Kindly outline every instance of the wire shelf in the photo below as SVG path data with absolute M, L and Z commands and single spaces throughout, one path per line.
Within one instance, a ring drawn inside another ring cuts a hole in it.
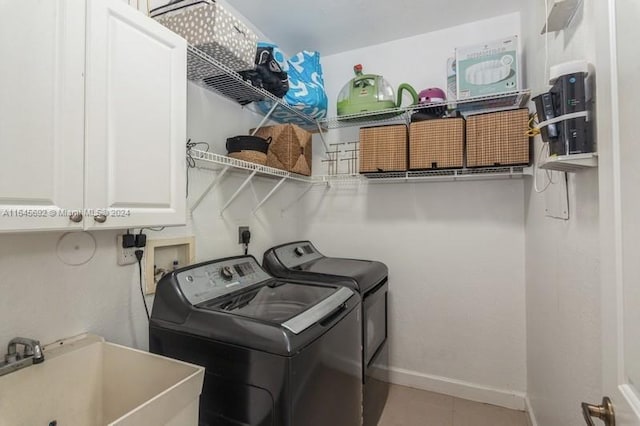
M 217 170 L 228 167 L 250 171 L 262 176 L 291 180 L 311 184 L 352 183 L 396 183 L 412 181 L 446 181 L 500 179 L 520 178 L 529 174 L 529 168 L 525 166 L 493 167 L 466 169 L 456 169 L 377 173 L 357 174 L 343 174 L 327 175 L 305 176 L 213 153 L 194 149 L 191 153 L 192 158 L 198 162 L 200 167 L 210 168 L 212 164 L 220 167 L 213 167 Z
M 189 80 L 208 90 L 212 91 L 242 105 L 246 105 L 255 102 L 265 102 L 264 112 L 259 108 L 251 108 L 258 113 L 264 115 L 276 104 L 276 108 L 270 117 L 274 120 L 283 123 L 292 123 L 312 132 L 318 132 L 318 124 L 317 120 L 303 113 L 295 107 L 289 105 L 279 98 L 264 89 L 253 86 L 249 81 L 244 80 L 242 76 L 232 69 L 193 46 L 188 46 L 188 76 Z
M 437 103 L 427 103 L 377 111 L 352 114 L 326 118 L 319 121 L 324 128 L 331 129 L 358 126 L 370 124 L 386 124 L 404 122 L 415 112 L 428 109 L 445 107 L 449 109 L 456 109 L 464 115 L 468 115 L 521 108 L 526 105 L 530 97 L 530 90 L 522 90 L 487 96 L 483 96 Z
M 309 177 L 266 166 L 205 151 L 192 149 L 190 152 L 191 157 L 197 162 L 200 167 L 209 168 L 213 168 L 217 170 L 226 167 L 258 172 L 256 174 L 267 177 L 278 178 L 284 178 L 296 181 L 312 183 L 313 179 Z
M 530 90 L 515 91 L 496 95 L 477 97 L 440 103 L 431 103 L 394 108 L 381 111 L 367 112 L 326 118 L 318 120 L 306 114 L 265 90 L 254 86 L 234 70 L 193 46 L 188 46 L 188 76 L 190 80 L 204 88 L 242 105 L 260 102 L 264 104 L 262 108 L 252 108 L 255 112 L 265 115 L 275 104 L 275 108 L 270 117 L 277 122 L 295 124 L 311 132 L 318 132 L 320 126 L 323 130 L 377 124 L 390 124 L 408 121 L 411 114 L 417 111 L 445 106 L 450 109 L 456 109 L 465 115 L 519 108 L 523 107 L 529 101 Z
M 409 107 L 397 108 L 387 109 L 382 112 L 367 112 L 331 117 L 320 120 L 320 122 L 326 129 L 333 129 L 358 126 L 362 126 L 372 124 L 387 124 L 406 123 L 407 119 L 407 115 L 413 109 Z
M 470 180 L 503 179 L 520 178 L 528 174 L 529 168 L 525 166 L 512 166 L 510 167 L 490 167 L 467 169 L 459 169 L 431 170 L 382 173 L 368 173 L 363 176 L 371 182 L 374 183 L 409 181 L 447 181 Z

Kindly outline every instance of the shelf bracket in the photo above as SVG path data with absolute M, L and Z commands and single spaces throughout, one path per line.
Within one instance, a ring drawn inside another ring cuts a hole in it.
M 414 111 L 412 110 L 408 110 L 403 113 L 405 122 L 408 128 L 409 127 L 411 123 L 411 117 Z
M 230 168 L 230 166 L 225 166 L 202 193 L 198 198 L 193 204 L 191 208 L 192 213 L 196 209 L 208 194 L 210 192 L 218 185 L 224 176 Z
M 278 105 L 278 103 L 274 103 L 274 104 L 269 111 L 263 118 L 251 134 L 251 136 L 255 136 L 255 135 L 264 125 L 269 119 L 273 112 L 274 112 Z
M 254 170 L 245 180 L 236 191 L 222 208 L 220 212 L 220 216 L 226 210 L 237 197 L 243 189 L 247 186 L 258 171 L 259 170 Z
M 253 210 L 253 214 L 255 214 L 266 201 L 271 198 L 271 197 L 280 187 L 287 179 L 286 177 L 283 177 L 272 189 L 258 204 Z
M 328 158 L 329 148 L 325 139 L 324 132 L 320 123 L 317 119 L 315 122 L 319 132 L 319 135 L 323 144 L 325 149 L 325 153 L 327 154 L 327 158 Z

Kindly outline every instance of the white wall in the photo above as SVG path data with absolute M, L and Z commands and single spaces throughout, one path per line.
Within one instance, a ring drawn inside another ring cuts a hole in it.
M 598 172 L 594 170 L 568 175 L 570 220 L 566 221 L 545 217 L 545 194 L 536 194 L 529 180 L 526 185 L 526 244 L 527 360 L 528 394 L 538 425 L 544 426 L 585 424 L 579 409 L 580 401 L 597 401 L 601 400 L 600 309 L 600 277 L 598 191 Z M 585 0 L 584 10 L 567 31 L 549 35 L 549 65 L 576 59 L 586 59 L 595 64 L 594 0 Z M 527 2 L 528 11 L 523 14 L 524 46 L 526 50 L 528 86 L 538 92 L 545 89 L 544 67 L 545 61 L 544 37 L 539 34 L 544 22 L 544 1 Z M 544 173 L 539 173 L 540 186 L 544 186 Z M 537 137 L 536 154 L 541 143 Z
M 397 382 L 523 409 L 523 393 L 526 389 L 525 338 L 524 237 L 523 180 L 497 181 L 401 184 L 335 185 L 331 189 L 315 188 L 305 199 L 302 232 L 326 254 L 377 259 L 388 264 L 390 271 L 390 334 L 392 379 Z M 338 90 L 353 76 L 352 65 L 363 63 L 365 72 L 384 75 L 394 86 L 409 81 L 417 90 L 433 86 L 445 87 L 446 60 L 456 47 L 521 33 L 519 14 L 512 14 L 449 29 L 326 57 L 323 65 L 330 103 L 334 107 Z M 357 140 L 357 130 L 329 131 L 329 141 Z M 313 166 L 325 173 L 323 165 L 317 163 Z M 320 145 L 316 144 L 316 158 L 320 157 Z
M 5 347 L 11 337 L 20 336 L 34 337 L 46 343 L 88 331 L 99 334 L 114 342 L 140 348 L 147 348 L 147 324 L 139 290 L 137 265 L 121 267 L 116 263 L 116 231 L 91 232 L 97 243 L 97 250 L 92 260 L 81 266 L 66 266 L 56 256 L 56 244 L 62 233 L 40 233 L 0 234 L 0 348 Z M 241 174 L 232 174 L 198 206 L 186 227 L 167 228 L 164 232 L 147 231 L 148 239 L 187 235 L 196 235 L 196 260 L 242 254 L 242 248 L 237 243 L 237 225 L 250 225 L 252 233 L 250 252 L 260 260 L 262 253 L 275 241 L 297 239 L 296 217 L 297 204 L 283 213 L 281 208 L 290 204 L 299 190 L 296 186 L 285 186 L 254 216 L 251 212 L 258 199 L 265 195 L 277 181 L 257 178 L 239 197 L 220 218 L 219 210 L 245 177 Z M 214 152 L 225 153 L 224 144 L 227 137 L 244 133 L 260 119 L 236 105 L 189 83 L 188 92 L 188 136 L 195 141 L 209 142 Z M 191 169 L 190 174 L 190 202 L 197 198 L 215 175 L 211 171 Z

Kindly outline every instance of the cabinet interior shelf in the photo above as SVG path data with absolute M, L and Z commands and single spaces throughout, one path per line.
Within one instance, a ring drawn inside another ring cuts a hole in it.
M 578 154 L 559 156 L 553 156 L 548 158 L 544 163 L 539 166 L 539 168 L 543 169 L 575 173 L 587 169 L 598 167 L 598 160 L 597 153 L 587 153 L 585 154 Z

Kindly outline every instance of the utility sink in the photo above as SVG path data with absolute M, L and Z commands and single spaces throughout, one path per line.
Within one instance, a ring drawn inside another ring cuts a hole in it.
M 198 425 L 199 396 L 202 390 L 204 368 L 194 365 L 106 342 L 101 337 L 87 334 L 58 342 L 44 347 L 45 361 L 0 377 L 0 425 L 23 426 L 91 426 L 95 425 L 142 426 L 150 425 L 183 426 Z

